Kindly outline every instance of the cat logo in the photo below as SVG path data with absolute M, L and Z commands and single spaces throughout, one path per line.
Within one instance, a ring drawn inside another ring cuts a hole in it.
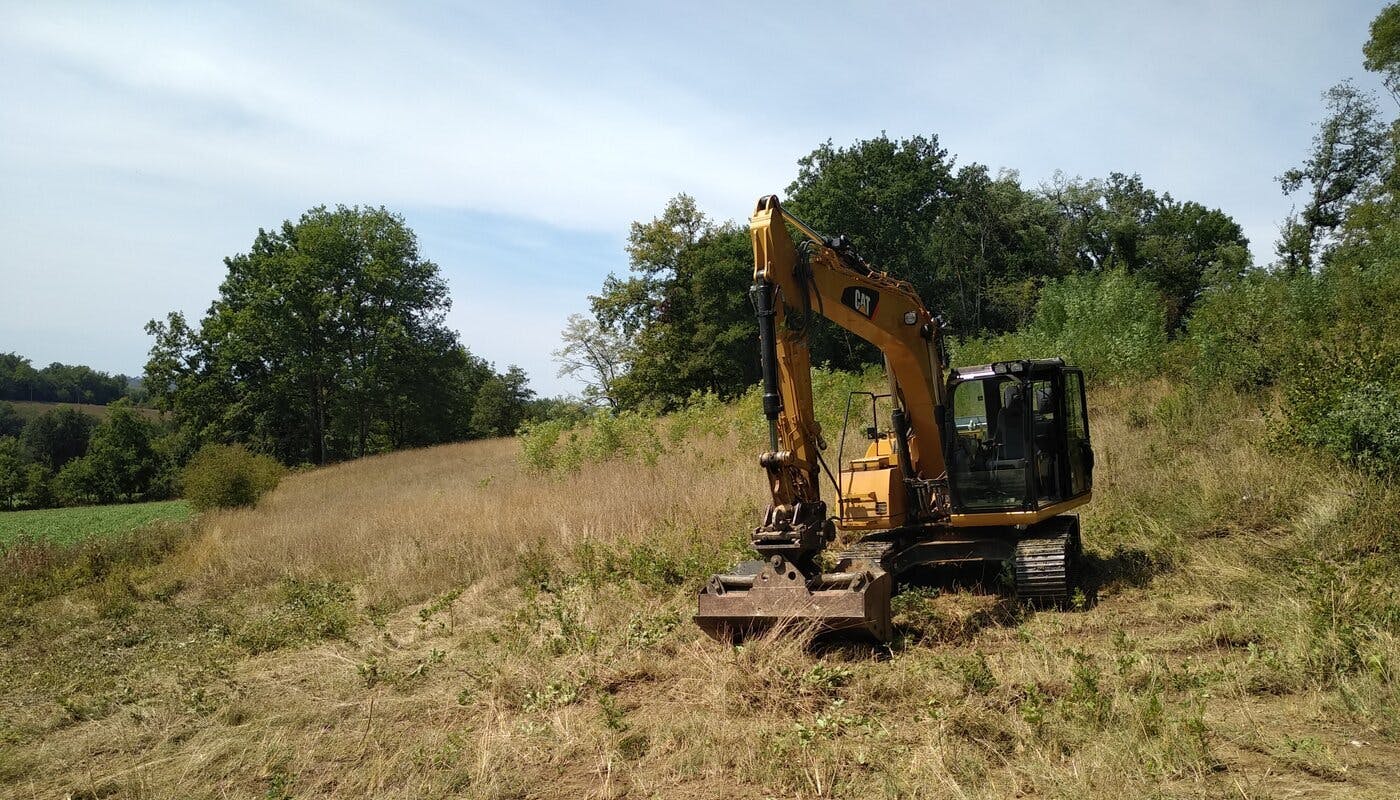
M 868 318 L 872 318 L 878 304 L 879 296 L 878 292 L 855 286 L 849 286 L 843 292 L 841 298 L 842 303 Z

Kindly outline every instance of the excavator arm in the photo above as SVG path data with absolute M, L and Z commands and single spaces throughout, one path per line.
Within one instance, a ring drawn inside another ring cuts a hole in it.
M 759 320 L 765 415 L 768 421 L 770 450 L 759 457 L 769 476 L 772 504 L 752 540 L 761 555 L 780 555 L 804 566 L 832 535 L 820 489 L 821 452 L 826 446 L 813 407 L 807 328 L 814 314 L 822 316 L 878 347 L 885 357 L 896 405 L 895 428 L 902 478 L 933 481 L 945 475 L 939 420 L 944 402 L 939 322 L 929 313 L 911 285 L 869 267 L 843 239 L 828 239 L 783 209 L 776 195 L 760 199 L 750 222 L 755 263 L 752 297 Z M 935 503 L 931 493 L 923 492 L 914 502 L 926 514 Z M 795 245 L 787 226 L 797 229 L 804 242 Z

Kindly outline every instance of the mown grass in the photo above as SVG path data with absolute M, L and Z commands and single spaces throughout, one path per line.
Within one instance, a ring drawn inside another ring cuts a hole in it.
M 706 797 L 733 794 L 775 797 L 1390 797 L 1399 777 L 1395 487 L 1264 446 L 1267 407 L 1231 394 L 1189 394 L 1165 384 L 1096 392 L 1091 400 L 1098 465 L 1096 499 L 1083 518 L 1092 589 L 1081 611 L 1024 610 L 997 593 L 940 582 L 898 596 L 899 640 L 891 647 L 809 643 L 800 631 L 731 647 L 705 640 L 688 621 L 703 577 L 738 557 L 764 495 L 761 475 L 741 441 L 743 420 L 715 407 L 674 438 L 664 426 L 648 437 L 665 449 L 649 455 L 619 446 L 610 458 L 540 473 L 522 466 L 517 442 L 500 440 L 389 455 L 290 477 L 255 510 L 216 513 L 162 554 L 68 584 L 61 593 L 12 601 L 0 635 L 0 794 L 49 796 Z
M 188 519 L 192 511 L 183 499 L 156 502 L 5 512 L 0 512 L 0 549 L 18 539 L 35 539 L 57 544 L 74 544 L 89 538 L 129 532 L 157 522 L 179 523 Z

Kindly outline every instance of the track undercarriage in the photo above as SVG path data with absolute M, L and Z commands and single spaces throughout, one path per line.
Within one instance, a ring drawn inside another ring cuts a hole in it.
M 764 561 L 745 561 L 730 573 L 714 575 L 700 591 L 695 621 L 710 637 L 734 640 L 778 626 L 813 627 L 817 632 L 851 634 L 888 642 L 893 636 L 890 601 L 895 584 L 917 569 L 937 566 L 1001 563 L 1009 565 L 1019 599 L 1045 605 L 1065 603 L 1075 586 L 1081 549 L 1078 517 L 1063 514 L 1026 529 L 1004 528 L 961 529 L 944 526 L 923 526 L 890 530 L 865 537 L 839 553 L 834 571 L 822 572 L 775 555 Z

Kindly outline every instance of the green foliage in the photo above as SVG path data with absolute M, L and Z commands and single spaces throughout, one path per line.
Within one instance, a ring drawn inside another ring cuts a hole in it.
M 13 437 L 18 438 L 22 433 L 25 423 L 13 404 L 8 402 L 0 402 L 0 437 Z
M 146 327 L 155 340 L 146 367 L 146 383 L 157 406 L 170 411 L 195 442 L 242 441 L 287 463 L 321 463 L 402 447 L 468 438 L 477 430 L 496 435 L 512 433 L 521 413 L 516 404 L 529 399 L 517 370 L 498 377 L 490 365 L 467 351 L 444 323 L 450 299 L 436 264 L 421 257 L 416 237 L 400 217 L 382 208 L 317 207 L 271 231 L 260 231 L 249 251 L 226 259 L 227 275 L 206 317 L 194 328 L 178 312 Z M 488 381 L 497 378 L 507 386 L 492 385 L 490 409 L 475 413 L 477 395 Z
M 1187 340 L 1191 361 L 1191 374 L 1201 385 L 1226 385 L 1241 389 L 1267 385 L 1278 379 L 1290 364 L 1307 331 L 1316 330 L 1317 321 L 1311 318 L 1318 311 L 1316 282 L 1307 276 L 1292 278 L 1256 269 L 1235 281 L 1209 289 L 1198 303 L 1187 327 Z
M 493 375 L 483 383 L 477 393 L 471 417 L 470 428 L 473 435 L 483 437 L 509 436 L 515 433 L 525 418 L 530 401 L 535 393 L 527 387 L 527 377 L 523 370 L 516 366 L 510 366 L 504 375 Z
M 1115 173 L 1103 180 L 1058 180 L 1040 190 L 1023 189 L 1015 172 L 993 173 L 976 163 L 954 170 L 952 158 L 933 135 L 894 140 L 883 134 L 842 148 L 827 142 L 799 161 L 798 177 L 788 188 L 787 209 L 829 236 L 846 235 L 869 264 L 910 282 L 932 310 L 942 313 L 965 340 L 986 339 L 1032 324 L 1041 287 L 1048 283 L 1052 304 L 1065 301 L 1070 278 L 1126 273 L 1132 280 L 1104 277 L 1099 300 L 1129 301 L 1149 315 L 1119 336 L 1100 331 L 1080 350 L 1100 369 L 1140 369 L 1159 360 L 1156 325 L 1176 331 L 1204 288 L 1235 279 L 1250 265 L 1249 245 L 1237 223 L 1221 211 L 1152 190 L 1138 176 Z M 634 223 L 628 245 L 633 277 L 610 276 L 593 302 L 593 320 L 572 319 L 558 355 L 566 370 L 588 376 L 590 397 L 605 397 L 624 409 L 668 411 L 681 407 L 692 393 L 710 391 L 728 400 L 757 381 L 756 325 L 745 294 L 752 274 L 750 241 L 741 226 L 713 224 L 687 195 L 679 195 L 652 221 Z M 812 362 L 855 373 L 880 360 L 874 347 L 819 318 L 808 331 Z M 1080 332 L 1061 323 L 1039 340 L 1008 340 L 990 348 L 1009 357 L 1026 357 L 1025 345 L 1053 345 Z M 1149 288 L 1159 296 L 1154 306 L 1112 292 L 1127 285 Z
M 180 481 L 184 496 L 195 510 L 201 510 L 253 506 L 264 494 L 276 487 L 285 471 L 281 464 L 269 456 L 254 453 L 241 445 L 226 445 L 210 444 L 200 449 L 183 470 Z
M 93 417 L 74 408 L 64 407 L 51 410 L 31 419 L 25 426 L 22 436 L 22 442 L 32 458 L 37 462 L 52 470 L 60 469 L 71 460 L 83 456 L 87 451 L 90 437 L 98 422 Z
M 54 363 L 36 370 L 29 360 L 14 353 L 0 353 L 0 400 L 76 403 L 107 404 L 129 393 L 131 380 L 122 375 L 112 375 L 83 366 Z M 0 435 L 6 435 L 3 426 L 3 406 L 0 406 Z
M 0 509 L 6 509 L 20 504 L 16 501 L 25 488 L 26 475 L 25 454 L 18 440 L 12 436 L 0 436 Z
M 605 409 L 598 409 L 578 422 L 558 419 L 526 424 L 520 431 L 521 458 L 526 467 L 536 472 L 573 471 L 588 463 L 595 463 L 617 458 L 623 458 L 654 466 L 666 449 L 659 431 L 660 423 L 655 416 L 631 411 L 613 412 Z
M 98 480 L 97 498 L 103 502 L 149 495 L 159 475 L 168 468 L 154 448 L 157 429 L 153 423 L 136 413 L 129 400 L 121 400 L 111 406 L 111 411 L 93 433 L 85 460 L 90 461 Z
M 100 501 L 103 491 L 103 479 L 91 459 L 84 457 L 71 460 L 58 471 L 51 484 L 54 497 L 61 505 L 72 506 L 88 504 Z
M 1110 271 L 1105 273 L 1073 275 L 1046 285 L 1027 335 L 1030 343 L 1045 355 L 1062 354 L 1071 362 L 1082 367 L 1092 379 L 1139 379 L 1160 370 L 1163 351 L 1166 345 L 1165 317 L 1160 296 L 1148 280 L 1120 271 Z
M 692 197 L 682 194 L 670 200 L 660 216 L 647 223 L 633 223 L 627 246 L 632 277 L 608 276 L 599 294 L 591 298 L 594 321 L 583 340 L 576 329 L 567 330 L 561 359 L 566 370 L 581 341 L 590 343 L 593 396 L 606 396 L 622 408 L 653 411 L 674 409 L 694 392 L 713 391 L 727 398 L 741 392 L 759 378 L 753 344 L 758 331 L 746 293 L 752 277 L 751 247 L 747 231 L 731 224 L 717 225 L 700 212 Z M 609 388 L 605 395 L 596 390 L 604 382 Z
M 1345 81 L 1324 92 L 1328 115 L 1319 123 L 1312 150 L 1302 165 L 1287 171 L 1278 179 L 1285 194 L 1292 194 L 1307 187 L 1303 208 L 1286 221 L 1278 250 L 1284 267 L 1293 271 L 1309 271 L 1322 261 L 1335 243 L 1331 237 L 1344 225 L 1351 207 L 1381 188 L 1388 169 L 1393 169 L 1394 145 L 1373 94 L 1362 91 L 1349 81 Z
M 1162 298 L 1147 279 L 1118 270 L 1101 273 L 1081 273 L 1045 284 L 1031 324 L 1021 332 L 989 339 L 964 341 L 951 347 L 954 364 L 961 366 L 999 360 L 1063 356 L 1067 362 L 1083 368 L 1091 381 L 1135 381 L 1160 373 L 1168 342 Z
M 251 653 L 264 653 L 303 642 L 331 638 L 345 638 L 354 622 L 354 603 L 349 587 L 333 581 L 312 581 L 286 577 L 278 588 L 278 603 L 268 611 L 247 620 L 234 634 L 235 641 Z

